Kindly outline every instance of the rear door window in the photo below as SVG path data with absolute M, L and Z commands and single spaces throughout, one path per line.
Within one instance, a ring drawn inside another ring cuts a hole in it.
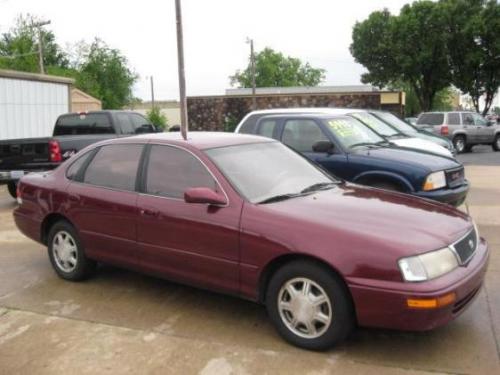
M 175 147 L 159 145 L 153 145 L 150 152 L 148 165 L 146 174 L 145 189 L 147 194 L 162 196 L 172 198 L 183 199 L 185 191 L 190 188 L 197 187 L 206 187 L 217 191 L 217 186 L 215 180 L 202 163 L 192 154 L 184 150 Z
M 88 151 L 90 152 L 86 152 L 83 156 L 77 157 L 76 161 L 72 163 L 66 172 L 66 177 L 71 180 L 75 180 L 77 177 L 80 171 L 83 166 L 87 161 L 92 154 L 92 151 Z
M 444 114 L 442 113 L 424 113 L 418 118 L 417 123 L 419 125 L 442 125 L 443 123 L 444 118 Z
M 74 114 L 61 116 L 57 121 L 54 130 L 54 136 L 69 135 L 102 134 L 114 134 L 115 132 L 113 128 L 108 114 L 104 113 L 89 113 L 87 114 Z
M 307 119 L 298 119 L 294 120 L 286 120 L 282 136 L 282 142 L 300 152 L 313 152 L 313 146 L 316 142 L 328 139 L 319 126 L 315 121 Z
M 460 125 L 460 117 L 459 113 L 448 113 L 448 124 L 451 125 Z
M 109 145 L 101 147 L 85 171 L 83 179 L 83 183 L 123 190 L 134 191 L 135 187 L 137 172 L 141 154 L 143 149 L 143 145 L 131 144 L 118 144 L 114 145 Z

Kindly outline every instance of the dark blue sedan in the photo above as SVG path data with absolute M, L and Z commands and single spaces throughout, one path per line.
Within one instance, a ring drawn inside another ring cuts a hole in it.
M 316 162 L 335 175 L 351 182 L 402 192 L 458 206 L 465 200 L 470 185 L 465 178 L 463 165 L 454 159 L 422 151 L 398 147 L 390 144 L 364 124 L 351 117 L 316 114 L 289 114 L 287 115 L 271 115 L 260 118 L 254 129 L 254 133 L 279 140 Z

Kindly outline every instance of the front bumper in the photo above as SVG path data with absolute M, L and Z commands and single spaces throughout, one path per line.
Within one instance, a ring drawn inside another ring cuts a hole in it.
M 348 285 L 354 301 L 359 326 L 364 326 L 412 331 L 427 331 L 446 324 L 460 315 L 471 303 L 478 294 L 483 283 L 489 260 L 489 253 L 486 242 L 482 238 L 473 257 L 468 264 L 433 280 L 419 283 L 374 281 L 354 279 L 348 280 Z M 407 299 L 423 299 L 438 298 L 453 292 L 456 296 L 455 302 L 447 306 L 430 309 L 416 309 L 407 307 Z
M 468 181 L 465 181 L 464 184 L 459 186 L 455 188 L 447 188 L 431 191 L 419 191 L 412 194 L 422 198 L 426 198 L 455 206 L 460 206 L 465 200 L 470 187 Z

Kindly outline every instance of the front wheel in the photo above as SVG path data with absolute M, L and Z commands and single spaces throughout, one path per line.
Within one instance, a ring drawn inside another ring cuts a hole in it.
M 79 281 L 88 277 L 96 269 L 96 262 L 90 259 L 85 256 L 83 247 L 76 230 L 72 225 L 65 221 L 59 221 L 51 227 L 48 237 L 48 254 L 52 265 L 58 276 L 64 279 L 72 281 Z
M 269 315 L 274 325 L 283 338 L 294 345 L 311 350 L 325 350 L 343 341 L 353 329 L 355 320 L 352 304 L 349 293 L 341 279 L 334 272 L 323 266 L 309 261 L 295 261 L 280 268 L 271 278 L 266 295 L 266 304 Z
M 8 182 L 7 187 L 8 191 L 12 198 L 16 199 L 17 197 L 17 183 L 13 181 L 9 181 L 11 182 Z
M 455 136 L 453 139 L 453 144 L 458 154 L 459 153 L 464 153 L 466 150 L 466 140 L 464 136 L 458 135 L 460 136 Z
M 492 146 L 494 151 L 500 151 L 500 134 L 496 135 L 496 136 Z

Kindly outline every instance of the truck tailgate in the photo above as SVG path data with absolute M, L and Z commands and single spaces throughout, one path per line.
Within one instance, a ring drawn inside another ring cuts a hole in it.
M 32 139 L 20 139 L 0 141 L 0 170 L 19 169 L 28 169 L 38 164 L 49 163 L 49 142 L 50 138 L 34 138 Z

